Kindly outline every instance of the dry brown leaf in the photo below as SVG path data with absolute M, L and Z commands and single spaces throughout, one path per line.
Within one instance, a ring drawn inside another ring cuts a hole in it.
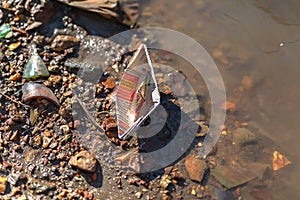
M 277 151 L 274 151 L 273 154 L 273 158 L 272 167 L 274 171 L 278 171 L 277 170 L 282 168 L 288 165 L 289 164 L 291 164 L 291 162 L 284 156 Z

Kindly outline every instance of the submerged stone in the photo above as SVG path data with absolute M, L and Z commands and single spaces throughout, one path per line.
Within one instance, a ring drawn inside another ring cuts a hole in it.
M 31 80 L 36 79 L 48 77 L 50 75 L 46 66 L 39 55 L 37 53 L 33 53 L 35 54 L 31 55 L 24 69 L 23 78 L 28 79 L 26 80 Z
M 185 162 L 185 167 L 189 175 L 190 179 L 196 181 L 201 182 L 205 173 L 205 172 L 207 169 L 207 165 L 205 161 L 206 160 L 202 160 L 192 157 L 194 156 L 191 156 L 187 158 Z
M 225 187 L 228 189 L 230 189 L 246 183 L 256 178 L 260 178 L 261 179 L 263 175 L 266 171 L 268 169 L 269 165 L 258 163 L 252 163 L 248 165 L 245 167 L 238 163 L 236 163 L 229 166 L 230 165 L 219 165 L 215 168 L 211 170 L 211 175 L 220 183 Z

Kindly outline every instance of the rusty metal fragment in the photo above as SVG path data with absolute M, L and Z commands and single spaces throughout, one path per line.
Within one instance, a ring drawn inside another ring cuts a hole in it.
M 22 99 L 26 102 L 32 99 L 46 99 L 52 102 L 53 103 L 55 103 L 55 105 L 60 106 L 58 99 L 56 97 L 51 90 L 42 84 L 31 82 L 27 82 L 29 83 L 25 83 L 25 84 L 22 88 L 22 90 L 23 94 Z

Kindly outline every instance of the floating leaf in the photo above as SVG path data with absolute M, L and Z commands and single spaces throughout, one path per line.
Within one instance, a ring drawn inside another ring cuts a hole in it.
M 7 24 L 5 23 L 1 25 L 0 28 L 0 38 L 4 38 L 11 30 L 10 26 Z
M 33 55 L 31 55 L 26 65 L 25 65 L 23 77 L 28 80 L 31 80 L 40 78 L 47 77 L 50 75 L 46 66 L 40 57 L 37 53 L 33 53 Z
M 284 156 L 277 151 L 274 151 L 273 154 L 273 159 L 272 166 L 274 171 L 276 171 L 286 166 L 287 165 L 292 163 Z
M 30 109 L 30 115 L 29 119 L 32 126 L 34 125 L 37 120 L 37 119 L 39 115 L 38 109 L 37 108 L 35 109 Z

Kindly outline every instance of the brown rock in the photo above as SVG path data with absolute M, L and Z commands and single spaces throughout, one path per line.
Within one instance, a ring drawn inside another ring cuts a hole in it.
M 18 124 L 12 119 L 14 118 L 10 118 L 6 120 L 5 123 L 6 125 L 11 126 Z
M 79 43 L 79 39 L 75 38 L 77 37 L 66 35 L 57 35 L 54 39 L 51 44 L 51 48 L 56 51 L 61 51 L 67 49 L 76 45 Z
M 275 151 L 274 150 L 273 155 L 272 167 L 274 171 L 278 171 L 277 170 L 282 168 L 286 166 L 287 165 L 291 164 L 291 162 L 284 156 L 277 151 Z
M 65 92 L 64 91 L 63 96 L 68 97 L 72 96 L 72 91 L 70 90 Z
M 236 144 L 240 146 L 244 146 L 250 144 L 256 143 L 257 141 L 256 135 L 252 132 L 246 128 L 238 128 L 233 131 L 233 140 L 234 144 Z
M 8 78 L 8 81 L 16 81 L 20 80 L 21 76 L 20 73 L 17 73 L 13 75 Z
M 34 146 L 38 147 L 39 146 L 41 145 L 42 139 L 41 141 L 41 136 L 40 135 L 36 135 L 33 140 L 34 144 Z
M 173 94 L 172 93 L 172 91 L 170 87 L 166 85 L 163 85 L 161 88 L 162 92 L 167 95 Z
M 104 120 L 105 128 L 106 131 L 113 130 L 116 128 L 117 128 L 117 126 L 113 118 L 107 118 Z
M 13 140 L 17 140 L 19 133 L 19 131 L 17 130 L 15 130 L 10 138 L 10 140 L 15 141 Z
M 110 77 L 106 79 L 107 80 L 101 83 L 106 87 L 104 88 L 110 89 L 110 90 L 114 88 L 115 86 L 116 85 L 114 80 L 112 80 L 114 79 Z
M 73 128 L 75 128 L 75 129 L 80 127 L 81 122 L 79 121 L 81 120 L 75 120 L 74 123 Z
M 194 156 L 191 156 L 187 158 L 185 162 L 185 167 L 189 175 L 190 179 L 196 181 L 201 182 L 203 178 L 205 172 L 207 168 L 207 164 L 206 164 L 205 160 L 201 160 L 193 157 Z
M 85 150 L 83 151 L 82 151 L 77 154 L 70 159 L 70 163 L 71 165 L 76 167 L 84 171 L 91 172 L 95 172 L 96 170 L 97 161 L 93 154 Z
M 50 144 L 52 140 L 52 138 L 47 137 L 43 137 L 43 145 L 42 143 L 43 148 L 47 148 Z
M 44 23 L 37 21 L 35 21 L 28 26 L 27 27 L 25 30 L 26 31 L 32 30 L 36 28 L 37 28 L 43 24 Z

